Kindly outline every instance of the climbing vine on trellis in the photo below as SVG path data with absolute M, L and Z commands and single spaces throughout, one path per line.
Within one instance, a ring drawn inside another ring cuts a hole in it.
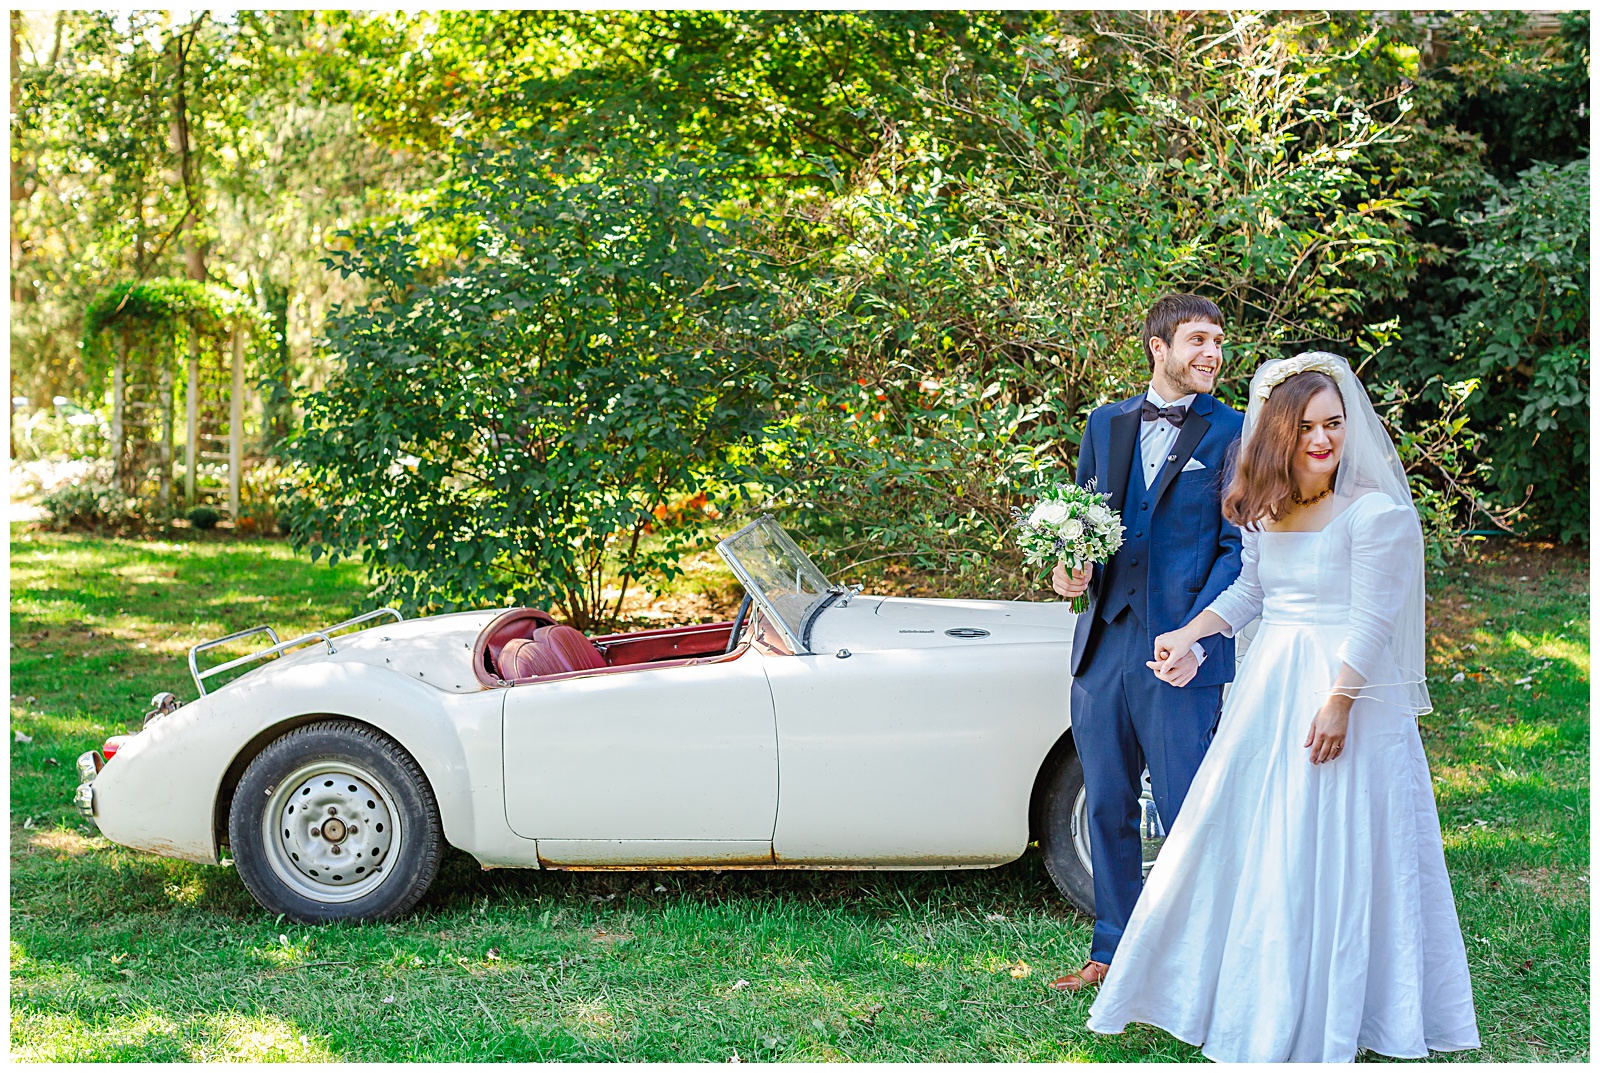
M 89 368 L 112 373 L 112 421 L 110 450 L 116 482 L 127 494 L 154 499 L 162 510 L 171 506 L 177 423 L 175 408 L 180 387 L 184 397 L 184 500 L 193 503 L 200 494 L 197 471 L 209 460 L 225 459 L 233 470 L 241 463 L 242 413 L 244 338 L 260 338 L 263 320 L 253 301 L 242 293 L 187 279 L 156 279 L 116 284 L 99 292 L 84 310 L 84 347 Z M 230 474 L 231 501 L 237 499 L 237 474 Z

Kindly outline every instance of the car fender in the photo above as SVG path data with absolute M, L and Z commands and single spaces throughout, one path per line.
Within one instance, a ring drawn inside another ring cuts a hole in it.
M 193 861 L 216 863 L 219 858 L 216 811 L 231 788 L 225 784 L 247 764 L 246 749 L 259 749 L 282 732 L 320 717 L 345 717 L 367 724 L 390 736 L 417 760 L 436 798 L 447 842 L 469 848 L 477 843 L 484 818 L 505 827 L 500 776 L 500 718 L 502 698 L 498 690 L 451 695 L 391 670 L 358 663 L 310 662 L 282 668 L 281 672 L 243 678 L 162 718 L 130 739 L 94 780 L 96 820 L 105 836 L 120 844 Z

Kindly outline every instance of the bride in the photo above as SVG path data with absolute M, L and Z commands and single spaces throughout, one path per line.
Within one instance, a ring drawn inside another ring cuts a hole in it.
M 1430 777 L 1414 717 L 1431 709 L 1424 676 L 1423 553 L 1419 522 L 1396 451 L 1346 361 L 1332 354 L 1307 353 L 1265 363 L 1253 378 L 1238 468 L 1222 502 L 1225 514 L 1244 529 L 1241 577 L 1187 625 L 1157 638 L 1151 667 L 1163 678 L 1196 640 L 1262 619 L 1185 804 L 1138 901 L 1087 1024 L 1096 1032 L 1119 1033 L 1130 1020 L 1156 1024 L 1218 1061 L 1350 1061 L 1361 1048 L 1404 1059 L 1479 1046 L 1467 963 L 1445 865 Z

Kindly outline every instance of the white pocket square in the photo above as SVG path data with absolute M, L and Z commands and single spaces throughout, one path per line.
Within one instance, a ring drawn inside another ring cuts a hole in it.
M 1181 472 L 1187 472 L 1203 470 L 1208 468 L 1196 458 L 1190 458 L 1182 468 Z

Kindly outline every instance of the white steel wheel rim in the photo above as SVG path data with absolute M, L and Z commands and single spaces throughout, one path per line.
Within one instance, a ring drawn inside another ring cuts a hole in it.
M 320 761 L 302 766 L 280 781 L 268 798 L 262 833 L 266 859 L 276 877 L 297 893 L 315 902 L 342 904 L 362 899 L 388 879 L 392 861 L 403 850 L 405 832 L 388 785 L 360 766 L 345 761 Z
M 1071 839 L 1074 850 L 1082 867 L 1086 873 L 1092 876 L 1092 862 L 1090 850 L 1090 840 L 1087 811 L 1087 796 L 1085 788 L 1080 787 L 1075 797 L 1071 814 Z
M 1085 788 L 1080 787 L 1074 800 L 1071 816 L 1071 827 L 1072 845 L 1080 863 L 1086 873 L 1092 876 L 1093 872 L 1087 811 L 1087 796 Z M 1147 877 L 1154 862 L 1153 856 L 1142 852 L 1141 877 Z M 1146 839 L 1141 836 L 1141 846 L 1147 849 L 1152 843 L 1156 843 L 1157 853 L 1164 839 Z

